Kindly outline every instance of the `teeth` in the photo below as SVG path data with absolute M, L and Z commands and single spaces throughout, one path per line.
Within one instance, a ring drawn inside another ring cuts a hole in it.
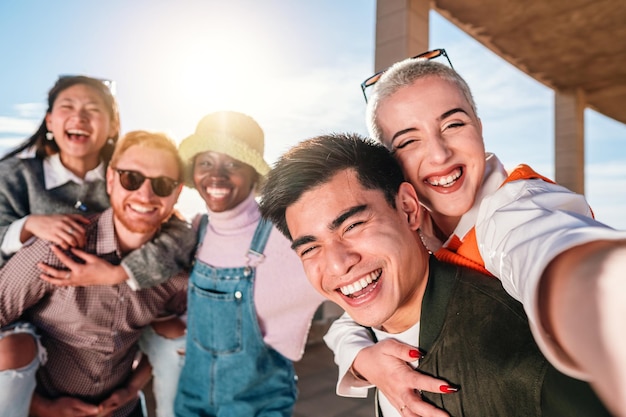
M 76 129 L 69 129 L 71 130 L 67 130 L 68 135 L 69 134 L 76 135 L 81 135 L 88 136 L 88 133 L 84 131 Z
M 434 177 L 428 178 L 427 182 L 431 185 L 436 186 L 448 187 L 454 184 L 455 181 L 460 177 L 462 172 L 460 168 L 457 168 L 453 173 L 447 176 L 441 177 Z
M 344 295 L 348 296 L 357 292 L 365 288 L 369 285 L 378 280 L 382 272 L 383 271 L 379 269 L 362 278 L 359 280 L 347 285 L 340 288 L 341 291 Z
M 129 204 L 130 208 L 135 211 L 141 213 L 148 213 L 153 211 L 154 209 L 155 208 L 139 205 L 133 204 Z
M 228 194 L 230 190 L 226 188 L 206 188 L 206 193 L 213 197 L 219 198 L 224 196 Z

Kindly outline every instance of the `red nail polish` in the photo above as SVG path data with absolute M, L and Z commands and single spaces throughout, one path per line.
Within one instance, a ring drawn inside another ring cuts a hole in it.
M 458 391 L 459 389 L 456 387 L 455 387 L 448 385 L 441 385 L 439 388 L 442 393 L 454 393 Z
M 412 348 L 409 352 L 409 356 L 416 359 L 421 359 L 423 355 L 422 354 L 419 350 L 413 349 Z

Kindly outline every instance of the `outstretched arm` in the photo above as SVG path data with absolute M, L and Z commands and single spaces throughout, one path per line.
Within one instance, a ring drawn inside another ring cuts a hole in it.
M 623 317 L 626 297 L 626 286 L 622 278 L 626 265 L 626 231 L 618 231 L 594 220 L 585 198 L 560 186 L 537 180 L 511 182 L 501 187 L 497 192 L 482 201 L 476 225 L 476 238 L 487 269 L 500 278 L 506 291 L 523 303 L 536 341 L 547 359 L 560 371 L 575 378 L 589 381 L 605 404 L 617 415 L 626 416 L 626 363 L 623 358 L 626 341 L 623 327 L 616 321 Z
M 556 345 L 573 364 L 589 376 L 589 382 L 607 407 L 617 416 L 626 416 L 626 387 L 623 382 L 626 378 L 626 335 L 624 324 L 626 313 L 626 280 L 624 276 L 626 269 L 626 240 L 622 241 L 599 241 L 586 244 L 573 248 L 563 253 L 553 260 L 543 274 L 539 291 L 539 304 L 546 307 L 541 310 L 541 322 L 545 331 L 553 337 Z

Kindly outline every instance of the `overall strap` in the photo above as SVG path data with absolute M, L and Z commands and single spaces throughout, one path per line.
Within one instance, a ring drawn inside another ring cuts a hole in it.
M 207 214 L 203 214 L 199 223 L 198 227 L 197 248 L 201 245 L 203 240 L 206 233 L 206 229 L 208 224 L 208 216 Z
M 265 257 L 263 253 L 269 236 L 272 229 L 272 223 L 265 219 L 261 218 L 258 224 L 246 257 L 248 266 L 254 267 L 261 263 Z

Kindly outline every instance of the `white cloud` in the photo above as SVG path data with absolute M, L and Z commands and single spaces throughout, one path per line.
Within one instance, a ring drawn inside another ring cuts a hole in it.
M 0 138 L 0 157 L 5 154 L 9 151 L 15 148 L 19 145 L 24 141 L 26 137 L 22 137 L 4 137 Z
M 18 104 L 14 106 L 17 111 L 20 118 L 42 118 L 46 111 L 46 106 L 41 103 L 21 103 L 23 104 Z
M 626 165 L 620 161 L 586 165 L 586 180 L 585 184 L 586 196 L 595 215 L 596 219 L 611 226 L 619 229 L 626 230 L 626 215 L 623 210 L 626 205 Z
M 610 162 L 604 162 L 600 164 L 591 164 L 587 165 L 587 173 L 596 177 L 605 178 L 613 178 L 622 179 L 626 182 L 626 165 L 624 165 L 623 161 L 616 161 L 618 160 Z
M 22 135 L 25 137 L 32 134 L 38 127 L 40 121 L 18 117 L 12 117 L 0 116 L 0 134 L 15 134 Z

